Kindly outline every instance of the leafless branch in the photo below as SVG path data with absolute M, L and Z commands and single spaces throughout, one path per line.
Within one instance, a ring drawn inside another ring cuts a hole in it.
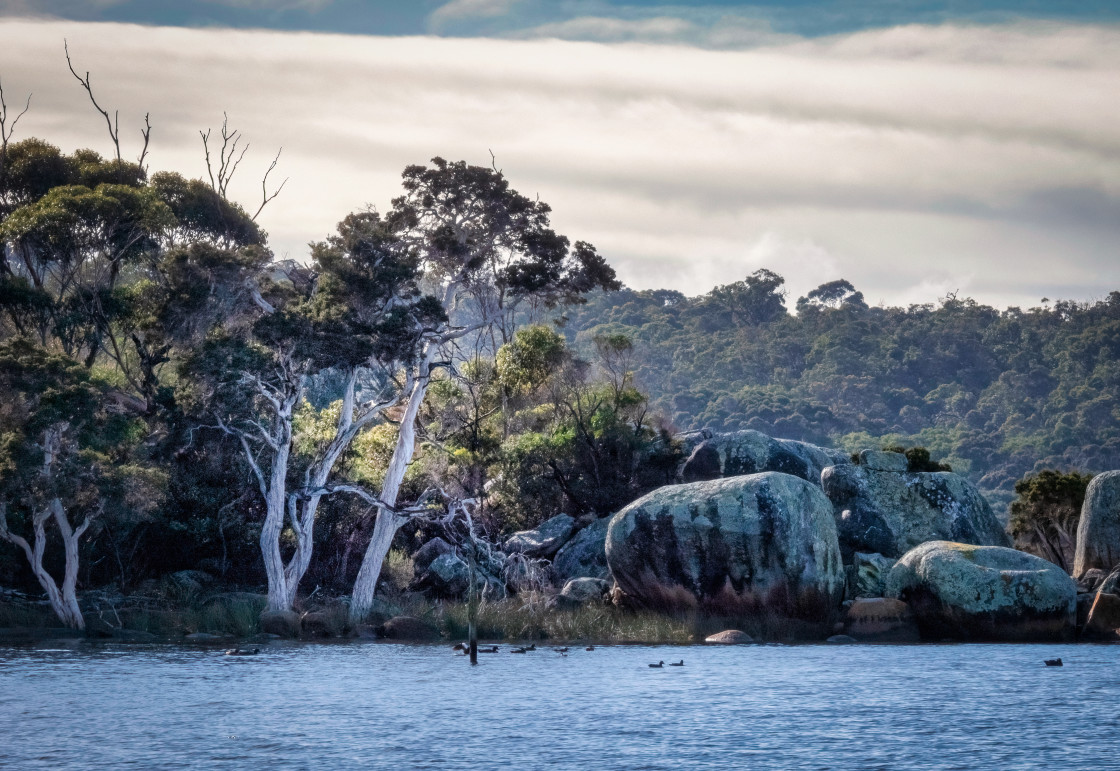
M 144 118 L 145 126 L 141 131 L 143 139 L 143 146 L 138 160 L 138 164 L 143 172 L 147 170 L 144 164 L 148 150 L 151 131 L 150 117 L 150 113 L 146 113 Z
M 272 194 L 269 194 L 267 190 L 267 180 L 270 174 L 278 164 L 278 160 L 282 151 L 282 146 L 278 151 L 274 159 L 265 173 L 262 179 L 262 202 L 252 218 L 254 222 L 265 207 L 269 203 L 279 195 L 289 178 L 286 178 Z
M 89 71 L 83 77 L 74 69 L 68 48 L 68 41 L 64 40 L 64 49 L 67 62 L 70 71 L 86 91 L 94 107 L 105 118 L 111 139 L 114 143 L 118 165 L 122 162 L 119 137 L 119 111 L 114 111 L 114 117 L 110 118 L 108 111 L 101 107 L 94 96 L 91 85 Z
M 12 120 L 10 126 L 7 124 L 8 118 L 8 111 L 4 96 L 2 81 L 0 81 L 0 184 L 5 180 L 7 149 L 10 140 L 20 119 L 28 111 L 32 95 L 28 95 L 25 106 L 21 112 Z
M 244 144 L 239 155 L 237 151 L 243 136 L 239 130 L 230 130 L 228 124 L 228 114 L 223 113 L 223 123 L 221 129 L 222 144 L 218 151 L 217 161 L 218 165 L 216 178 L 209 147 L 210 129 L 200 133 L 204 147 L 205 160 L 212 187 L 223 199 L 227 198 L 227 189 L 241 161 L 249 148 L 249 143 Z

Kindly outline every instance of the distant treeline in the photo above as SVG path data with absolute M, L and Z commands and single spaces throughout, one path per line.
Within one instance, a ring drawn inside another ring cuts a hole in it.
M 906 307 L 869 307 L 854 286 L 842 280 L 822 285 L 789 308 L 781 276 L 763 269 L 745 279 L 691 299 L 673 290 L 599 292 L 585 305 L 568 311 L 564 329 L 569 341 L 582 351 L 597 335 L 622 334 L 634 340 L 635 382 L 649 393 L 652 408 L 662 411 L 677 428 L 756 429 L 770 434 L 855 449 L 883 445 L 923 445 L 999 499 L 1010 499 L 1015 481 L 1031 471 L 1046 468 L 1098 471 L 1120 467 L 1120 291 L 1097 303 L 1045 302 L 1037 308 L 1000 310 L 953 294 L 934 303 Z

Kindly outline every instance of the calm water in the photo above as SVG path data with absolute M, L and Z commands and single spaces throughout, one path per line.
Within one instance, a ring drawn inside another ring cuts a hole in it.
M 1120 646 L 888 646 L 604 647 L 560 656 L 546 649 L 523 655 L 485 655 L 474 669 L 446 647 L 383 644 L 272 645 L 256 657 L 226 658 L 218 651 L 167 647 L 52 643 L 32 648 L 0 648 L 0 767 L 19 769 L 103 768 L 126 769 L 253 768 L 265 769 L 434 768 L 664 769 L 695 768 L 812 769 L 1120 769 Z M 684 668 L 649 669 L 646 663 L 684 658 Z M 1065 668 L 1045 668 L 1042 659 L 1062 656 Z

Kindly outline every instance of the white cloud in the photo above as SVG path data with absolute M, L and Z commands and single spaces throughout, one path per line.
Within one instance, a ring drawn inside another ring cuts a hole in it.
M 233 192 L 250 204 L 259 197 L 259 180 L 277 146 L 285 146 L 279 173 L 292 177 L 283 194 L 261 216 L 277 251 L 299 257 L 349 211 L 371 202 L 384 208 L 398 192 L 402 167 L 439 155 L 489 165 L 492 148 L 515 188 L 551 203 L 559 231 L 595 243 L 632 287 L 670 286 L 694 294 L 766 266 L 784 273 L 794 298 L 824 281 L 846 277 L 873 302 L 931 301 L 955 288 L 989 302 L 1031 305 L 1040 297 L 1101 297 L 1120 283 L 1120 102 L 1113 97 L 1120 74 L 1120 29 L 1081 27 L 910 27 L 741 51 L 633 43 L 371 37 L 0 21 L 0 69 L 9 103 L 36 92 L 20 133 L 40 135 L 69 149 L 84 145 L 107 151 L 104 129 L 65 67 L 60 42 L 68 37 L 76 66 L 92 71 L 100 102 L 121 109 L 122 135 L 134 145 L 144 111 L 153 113 L 152 166 L 203 174 L 198 129 L 220 124 L 223 109 L 253 143 Z

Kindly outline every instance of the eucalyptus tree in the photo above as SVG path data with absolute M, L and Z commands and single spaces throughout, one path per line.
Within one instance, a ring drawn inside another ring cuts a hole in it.
M 251 310 L 234 317 L 213 334 L 184 367 L 184 374 L 204 387 L 203 397 L 218 429 L 238 441 L 266 509 L 259 541 L 268 582 L 269 610 L 289 611 L 312 558 L 315 520 L 322 497 L 336 493 L 357 494 L 372 502 L 376 496 L 356 483 L 334 479 L 340 462 L 360 433 L 375 424 L 410 391 L 411 379 L 398 388 L 390 375 L 410 368 L 422 339 L 446 321 L 438 300 L 420 293 L 418 263 L 414 250 L 401 240 L 392 223 L 373 211 L 351 214 L 339 224 L 337 234 L 314 246 L 310 268 L 293 263 L 273 263 L 263 270 Z M 299 445 L 299 411 L 314 394 L 314 383 L 334 382 L 337 415 L 330 435 L 302 454 Z M 288 555 L 281 543 L 286 526 L 291 532 L 293 545 Z
M 395 533 L 409 519 L 398 512 L 397 501 L 403 479 L 416 449 L 418 414 L 437 368 L 455 369 L 460 358 L 455 353 L 462 343 L 483 336 L 491 339 L 493 351 L 512 338 L 519 321 L 541 309 L 581 302 L 583 295 L 597 288 L 618 289 L 613 271 L 587 242 L 571 242 L 550 227 L 550 206 L 514 191 L 499 170 L 436 158 L 427 166 L 408 166 L 403 173 L 404 194 L 393 200 L 388 219 L 415 256 L 424 287 L 437 299 L 445 321 L 417 339 L 418 352 L 407 364 L 407 381 L 399 418 L 399 432 L 379 496 L 376 520 L 353 590 L 350 612 L 353 621 L 364 619 L 371 607 L 381 569 Z
M 12 520 L 5 539 L 22 547 L 36 576 L 66 624 L 81 625 L 74 596 L 81 541 L 107 532 L 115 545 L 159 505 L 164 464 L 182 419 L 175 406 L 167 364 L 201 339 L 205 329 L 235 306 L 238 298 L 258 294 L 253 277 L 270 257 L 263 247 L 264 235 L 241 210 L 199 182 L 168 173 L 149 176 L 138 164 L 107 160 L 87 149 L 68 154 L 37 138 L 8 144 L 0 187 L 0 344 L 5 352 L 4 426 L 6 462 L 1 503 Z M 42 566 L 49 539 L 61 538 L 65 548 L 65 578 L 55 583 Z
M 136 465 L 135 453 L 145 433 L 142 422 L 106 399 L 106 386 L 75 361 L 62 354 L 49 352 L 30 341 L 18 338 L 0 346 L 0 390 L 5 395 L 0 410 L 0 538 L 20 548 L 58 618 L 69 627 L 83 630 L 85 623 L 76 597 L 81 539 L 102 515 L 127 508 L 142 509 L 155 505 L 162 480 L 159 472 Z M 63 571 L 61 581 L 52 575 L 46 562 L 59 562 L 46 556 L 52 540 L 61 542 Z

